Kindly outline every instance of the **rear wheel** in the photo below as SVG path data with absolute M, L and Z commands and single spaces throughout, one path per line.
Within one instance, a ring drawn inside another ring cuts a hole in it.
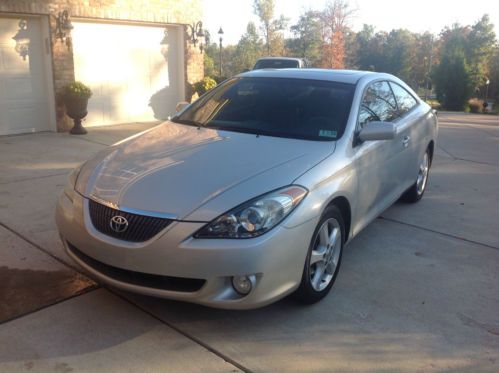
M 301 284 L 296 293 L 296 297 L 303 303 L 310 304 L 317 302 L 328 294 L 335 280 L 340 266 L 345 235 L 345 225 L 340 211 L 335 205 L 327 208 L 320 220 L 314 232 L 308 252 L 303 272 Z
M 417 178 L 414 184 L 406 191 L 402 197 L 402 200 L 409 203 L 413 203 L 417 202 L 422 198 L 425 191 L 428 179 L 430 166 L 431 166 L 431 155 L 429 147 L 425 153 L 421 162 L 420 165 Z

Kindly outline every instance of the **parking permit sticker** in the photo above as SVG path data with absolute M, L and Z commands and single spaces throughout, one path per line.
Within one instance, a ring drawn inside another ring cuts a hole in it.
M 327 130 L 320 130 L 319 132 L 319 136 L 321 137 L 325 137 L 336 138 L 337 136 L 337 131 Z

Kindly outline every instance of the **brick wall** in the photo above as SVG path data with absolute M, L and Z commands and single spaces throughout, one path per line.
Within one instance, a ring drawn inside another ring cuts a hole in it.
M 57 15 L 60 11 L 68 10 L 70 17 L 139 22 L 143 22 L 163 24 L 191 24 L 202 19 L 202 11 L 201 0 L 0 0 L 0 13 L 22 13 L 42 15 Z M 74 80 L 74 68 L 72 52 L 59 40 L 53 36 L 51 41 L 53 65 L 53 73 L 56 102 L 57 126 L 59 131 L 68 130 L 72 125 L 71 121 L 65 115 L 64 107 L 59 95 L 63 87 Z M 193 83 L 203 78 L 203 57 L 198 48 L 194 48 L 188 41 L 185 35 L 185 83 Z M 50 16 L 50 26 L 53 31 L 56 24 L 55 17 Z

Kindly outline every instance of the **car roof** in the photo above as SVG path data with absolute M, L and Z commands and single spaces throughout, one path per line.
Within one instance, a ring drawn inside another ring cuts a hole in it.
M 239 77 L 257 77 L 280 78 L 302 79 L 306 79 L 330 81 L 345 83 L 355 84 L 362 78 L 366 76 L 372 76 L 373 78 L 378 76 L 388 78 L 389 74 L 378 73 L 365 71 L 349 70 L 312 69 L 301 69 L 292 68 L 288 69 L 267 69 L 253 70 L 237 75 Z
M 257 60 L 257 62 L 263 60 L 289 60 L 296 61 L 303 60 L 302 58 L 294 57 L 262 57 Z

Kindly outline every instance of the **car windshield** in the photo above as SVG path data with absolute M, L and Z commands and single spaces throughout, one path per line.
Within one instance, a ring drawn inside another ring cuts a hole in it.
M 339 139 L 343 134 L 349 114 L 355 85 L 328 81 L 281 78 L 234 78 L 213 89 L 172 119 L 172 122 L 230 131 L 242 132 L 263 135 L 324 141 Z
M 269 59 L 265 60 L 258 60 L 253 69 L 258 69 L 273 68 L 277 69 L 284 68 L 298 68 L 299 66 L 299 61 L 295 60 L 273 59 Z

